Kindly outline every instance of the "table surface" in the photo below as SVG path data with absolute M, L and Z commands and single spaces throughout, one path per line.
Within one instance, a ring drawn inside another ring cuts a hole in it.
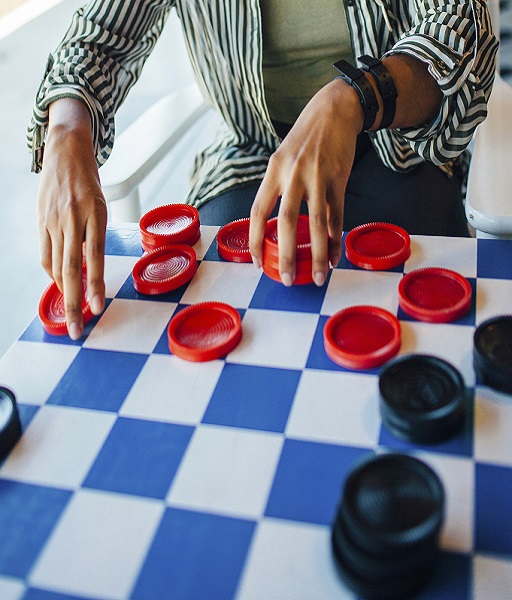
M 107 306 L 103 314 L 89 323 L 81 341 L 45 335 L 36 317 L 0 362 L 0 382 L 17 395 L 24 436 L 0 466 L 0 596 L 1 600 L 140 599 L 337 599 L 354 597 L 337 576 L 330 549 L 330 527 L 346 474 L 359 458 L 371 452 L 391 450 L 411 453 L 430 464 L 442 479 L 447 499 L 440 558 L 422 599 L 482 600 L 511 598 L 512 581 L 512 398 L 477 384 L 472 365 L 472 339 L 475 326 L 488 317 L 512 312 L 512 241 L 461 239 L 412 236 L 412 256 L 402 267 L 385 273 L 358 270 L 343 259 L 322 288 L 301 285 L 289 289 L 269 279 L 251 265 L 223 262 L 216 253 L 215 228 L 204 226 L 196 250 L 201 265 L 189 285 L 162 297 L 141 297 L 134 291 L 130 271 L 141 253 L 137 225 L 109 225 L 106 262 Z M 398 315 L 402 330 L 401 354 L 426 353 L 442 356 L 460 370 L 469 389 L 469 414 L 464 430 L 447 442 L 433 446 L 415 446 L 394 438 L 381 424 L 378 405 L 378 370 L 352 372 L 331 363 L 323 348 L 322 329 L 329 315 L 357 303 L 378 305 Z M 243 318 L 243 340 L 225 360 L 192 364 L 169 354 L 165 329 L 172 315 L 180 306 L 214 299 L 236 306 Z M 403 273 L 425 266 L 449 267 L 468 278 L 473 288 L 473 302 L 468 315 L 451 324 L 422 323 L 408 317 L 399 310 L 397 287 Z

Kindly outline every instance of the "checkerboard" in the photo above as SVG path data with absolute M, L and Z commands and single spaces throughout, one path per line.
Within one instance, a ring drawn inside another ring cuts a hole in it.
M 330 548 L 330 527 L 346 474 L 363 454 L 386 450 L 407 451 L 424 460 L 439 473 L 447 495 L 446 518 L 442 533 L 440 560 L 422 599 L 509 600 L 512 590 L 512 398 L 477 384 L 472 365 L 472 338 L 475 325 L 491 316 L 512 312 L 512 241 L 412 237 L 412 256 L 402 267 L 386 272 L 369 272 L 351 266 L 345 259 L 331 273 L 325 286 L 283 287 L 250 265 L 224 262 L 216 255 L 215 228 L 205 226 L 196 248 L 200 266 L 190 284 L 162 297 L 141 297 L 134 291 L 130 271 L 141 253 L 137 226 L 109 226 L 106 262 L 107 306 L 103 314 L 89 323 L 81 341 L 47 336 L 36 317 L 0 362 L 0 383 L 16 392 L 24 433 L 22 439 L 0 466 L 0 599 L 5 600 L 138 599 L 335 600 L 354 597 L 337 576 Z M 464 429 L 455 438 L 436 446 L 414 446 L 393 437 L 381 424 L 378 405 L 378 370 L 353 372 L 331 363 L 323 348 L 322 329 L 329 315 L 354 304 L 374 304 L 398 315 L 403 337 L 400 353 L 429 353 L 443 357 L 460 370 L 469 389 L 469 414 Z M 243 340 L 225 359 L 206 363 L 189 363 L 169 354 L 166 331 L 170 318 L 180 307 L 206 300 L 226 301 L 242 313 Z M 397 287 L 403 273 L 425 266 L 449 267 L 468 278 L 474 291 L 471 311 L 456 323 L 444 324 L 422 323 L 408 317 L 399 310 Z

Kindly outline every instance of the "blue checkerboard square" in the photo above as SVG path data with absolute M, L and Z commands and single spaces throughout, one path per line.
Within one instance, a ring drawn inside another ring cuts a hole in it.
M 227 600 L 234 598 L 242 569 L 253 536 L 255 522 L 216 515 L 170 508 L 165 512 L 131 596 L 132 600 L 153 600 L 162 598 L 219 599 Z
M 117 412 L 147 359 L 148 355 L 86 349 L 82 348 L 70 366 L 49 398 L 47 403 Z
M 512 468 L 492 464 L 476 463 L 475 468 L 475 547 L 476 551 L 504 554 L 512 559 L 512 510 L 511 506 L 512 490 Z M 492 489 L 492 495 L 488 491 Z
M 207 409 L 203 418 L 204 423 L 223 425 L 278 432 L 284 431 L 300 377 L 301 371 L 282 369 L 276 369 L 234 364 L 226 364 L 222 372 Z
M 191 426 L 162 423 L 120 417 L 115 423 L 87 476 L 82 487 L 87 487 L 160 499 L 164 499 L 177 470 L 194 430 Z
M 342 485 L 348 472 L 356 460 L 369 452 L 365 449 L 288 439 L 285 442 L 265 511 L 266 516 L 326 525 L 330 525 L 335 515 L 335 511 L 341 495 Z
M 250 308 L 264 308 L 272 310 L 297 311 L 319 313 L 322 306 L 330 277 L 330 272 L 325 283 L 321 288 L 313 284 L 305 285 L 298 285 L 287 288 L 282 283 L 274 281 L 263 273 L 250 303 Z
M 505 279 L 512 280 L 512 244 L 504 240 L 477 239 L 477 277 L 482 278 Z
M 130 256 L 142 257 L 143 251 L 141 245 L 139 227 L 137 223 L 127 223 L 122 225 L 116 224 L 107 224 L 107 232 L 105 250 L 105 255 Z M 115 235 L 110 234 L 115 231 Z
M 23 578 L 27 576 L 41 550 L 72 495 L 72 492 L 0 479 L 0 530 L 1 534 L 0 553 L 0 573 L 10 576 Z

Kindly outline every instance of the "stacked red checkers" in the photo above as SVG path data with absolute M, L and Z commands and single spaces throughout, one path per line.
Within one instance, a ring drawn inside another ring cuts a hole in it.
M 456 272 L 445 268 L 431 267 L 412 271 L 402 278 L 398 287 L 399 297 L 399 305 L 405 313 L 414 318 L 425 322 L 444 323 L 453 321 L 465 315 L 470 308 L 472 292 L 469 282 L 462 276 Z
M 166 293 L 178 288 L 191 280 L 197 270 L 196 251 L 190 246 L 182 244 L 173 244 L 168 246 L 164 246 L 143 255 L 134 266 L 132 273 L 134 287 L 140 294 L 155 295 Z
M 199 362 L 209 361 L 221 358 L 234 349 L 242 339 L 242 332 L 241 317 L 235 308 L 227 304 L 219 302 L 204 302 L 189 306 L 176 314 L 171 320 L 168 327 L 168 342 L 170 351 L 175 355 L 188 361 Z
M 67 328 L 64 301 L 64 296 L 54 281 L 44 290 L 39 303 L 38 312 L 43 329 L 48 334 L 56 336 L 62 336 L 68 333 Z M 87 274 L 85 265 L 82 266 L 82 317 L 85 324 L 94 316 L 87 300 Z
M 294 283 L 300 285 L 313 283 L 312 272 L 312 264 L 311 243 L 309 227 L 309 217 L 305 215 L 299 215 L 297 227 L 296 246 L 296 275 Z M 278 218 L 276 217 L 267 221 L 263 252 L 263 261 L 262 268 L 266 275 L 277 282 L 281 282 L 279 271 L 278 238 L 277 230 Z
M 361 268 L 369 270 L 388 270 L 405 262 L 411 254 L 409 234 L 404 229 L 392 224 L 376 222 L 362 225 L 351 230 L 345 238 L 345 253 L 348 260 L 353 264 Z
M 141 218 L 139 223 L 141 239 L 141 244 L 144 250 L 148 252 L 168 244 L 186 244 L 192 246 L 200 239 L 200 224 L 198 211 L 195 207 L 185 204 L 171 204 L 157 207 L 149 211 Z
M 219 230 L 216 237 L 218 253 L 221 258 L 228 261 L 242 263 L 250 263 L 252 260 L 249 250 L 249 232 L 250 218 L 245 218 L 227 224 Z
M 372 369 L 382 364 L 397 354 L 401 345 L 401 329 L 398 319 L 392 314 L 384 309 L 374 306 L 353 306 L 342 310 L 331 316 L 327 321 L 324 328 L 324 345 L 326 353 L 332 361 L 343 367 L 356 370 Z

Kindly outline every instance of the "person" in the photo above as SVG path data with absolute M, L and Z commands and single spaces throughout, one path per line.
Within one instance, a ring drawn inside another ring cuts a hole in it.
M 114 142 L 114 115 L 139 75 L 160 34 L 171 9 L 175 8 L 181 21 L 191 62 L 204 97 L 223 116 L 223 128 L 215 142 L 196 158 L 188 200 L 199 208 L 202 223 L 221 224 L 250 214 L 250 249 L 255 265 L 260 267 L 266 219 L 278 214 L 279 268 L 283 284 L 292 285 L 295 274 L 295 239 L 298 214 L 306 210 L 309 215 L 314 283 L 323 285 L 330 265 L 336 265 L 341 255 L 342 230 L 369 221 L 388 221 L 403 226 L 411 233 L 435 235 L 468 235 L 460 194 L 465 152 L 477 125 L 483 120 L 493 81 L 497 46 L 485 0 L 422 0 L 387 2 L 380 0 L 320 0 L 304 3 L 299 0 L 92 0 L 75 13 L 65 37 L 50 57 L 36 99 L 27 139 L 33 155 L 33 171 L 41 172 L 37 208 L 42 265 L 63 291 L 68 331 L 74 340 L 83 334 L 81 269 L 83 260 L 87 263 L 89 301 L 94 314 L 102 312 L 105 300 L 103 261 L 107 215 L 98 169 L 107 159 Z M 354 60 L 364 55 L 367 65 Z

